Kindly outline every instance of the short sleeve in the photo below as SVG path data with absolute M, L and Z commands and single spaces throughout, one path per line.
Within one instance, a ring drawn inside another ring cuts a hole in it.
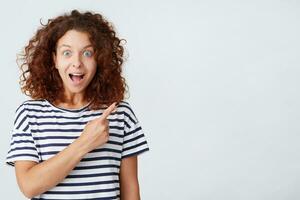
M 131 156 L 138 155 L 149 150 L 148 144 L 142 128 L 139 121 L 138 120 L 130 105 L 126 102 L 126 104 L 124 104 L 124 133 L 123 143 L 122 158 L 130 157 Z
M 32 135 L 30 131 L 28 116 L 28 111 L 26 108 L 26 104 L 25 106 L 24 103 L 16 110 L 15 115 L 15 119 L 13 128 L 11 132 L 11 138 L 9 150 L 7 154 L 6 160 L 6 164 L 13 166 L 14 166 L 15 161 L 21 160 L 25 160 L 30 161 L 39 162 L 39 155 Z

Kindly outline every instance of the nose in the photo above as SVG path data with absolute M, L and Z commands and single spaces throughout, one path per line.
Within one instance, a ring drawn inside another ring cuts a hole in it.
M 77 68 L 81 66 L 81 59 L 80 55 L 77 54 L 73 56 L 72 62 L 72 66 Z

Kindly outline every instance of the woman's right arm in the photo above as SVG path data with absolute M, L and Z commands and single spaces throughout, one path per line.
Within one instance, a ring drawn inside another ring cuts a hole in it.
M 85 154 L 85 152 L 82 147 L 78 139 L 56 155 L 49 159 L 43 162 L 38 164 L 32 161 L 15 161 L 15 168 L 17 180 L 20 189 L 27 198 L 31 198 L 40 194 L 50 189 L 62 181 L 70 172 L 80 161 Z
M 47 191 L 55 186 L 63 180 L 80 161 L 84 156 L 84 155 L 107 142 L 109 137 L 109 123 L 107 119 L 108 115 L 115 109 L 115 104 L 113 104 L 109 107 L 108 107 L 100 117 L 89 122 L 88 122 L 79 138 L 77 139 L 62 151 L 57 154 L 49 159 L 38 164 L 38 163 L 31 161 L 15 161 L 15 168 L 17 180 L 20 189 L 27 198 L 31 198 Z

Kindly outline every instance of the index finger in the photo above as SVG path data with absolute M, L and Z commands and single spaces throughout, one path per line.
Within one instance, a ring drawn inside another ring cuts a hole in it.
M 106 119 L 113 111 L 115 109 L 116 103 L 115 101 L 113 104 L 111 104 L 107 109 L 106 107 L 106 111 L 105 109 L 103 113 L 101 116 L 102 119 Z

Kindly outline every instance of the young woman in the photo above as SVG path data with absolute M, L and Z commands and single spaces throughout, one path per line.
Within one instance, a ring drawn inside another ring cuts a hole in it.
M 66 14 L 50 20 L 38 30 L 36 34 L 25 48 L 21 68 L 23 72 L 21 78 L 22 91 L 33 99 L 23 102 L 16 111 L 11 143 L 6 162 L 15 167 L 16 176 L 20 189 L 26 197 L 33 199 L 64 199 L 107 200 L 111 199 L 134 200 L 140 199 L 137 170 L 138 166 L 137 155 L 149 150 L 143 131 L 129 103 L 123 100 L 126 89 L 125 79 L 121 76 L 123 59 L 123 48 L 110 23 L 105 20 L 100 14 L 88 12 L 83 13 L 73 10 L 70 14 Z

